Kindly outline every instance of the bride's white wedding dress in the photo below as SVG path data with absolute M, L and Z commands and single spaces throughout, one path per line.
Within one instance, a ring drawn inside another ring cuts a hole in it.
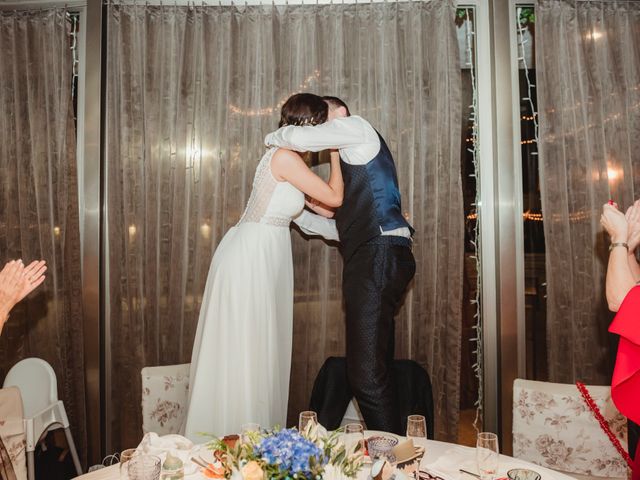
M 262 427 L 285 426 L 287 409 L 291 361 L 293 320 L 293 270 L 289 224 L 304 209 L 304 194 L 287 182 L 278 182 L 271 173 L 270 162 L 277 148 L 266 151 L 257 168 L 248 204 L 239 222 L 227 232 L 214 253 L 207 279 L 192 354 L 189 401 L 184 434 L 198 443 L 206 439 L 198 434 L 202 432 L 219 436 L 240 432 L 241 424 L 258 422 Z

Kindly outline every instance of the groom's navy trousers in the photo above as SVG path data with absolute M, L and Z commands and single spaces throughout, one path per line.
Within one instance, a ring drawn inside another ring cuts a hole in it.
M 415 263 L 411 248 L 411 240 L 405 237 L 391 236 L 378 236 L 360 245 L 345 263 L 343 273 L 343 295 L 346 312 L 346 344 L 347 370 L 350 385 L 368 429 L 400 433 L 400 414 L 398 409 L 392 372 L 394 353 L 394 317 L 402 302 L 407 286 L 415 274 Z

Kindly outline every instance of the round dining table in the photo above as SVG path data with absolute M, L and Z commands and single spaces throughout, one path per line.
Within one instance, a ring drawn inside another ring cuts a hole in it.
M 426 439 L 414 439 L 414 445 L 425 447 L 425 452 L 420 463 L 420 469 L 428 473 L 433 478 L 440 478 L 444 480 L 473 480 L 478 478 L 470 474 L 478 474 L 475 456 L 475 448 Z M 523 468 L 535 471 L 541 475 L 541 480 L 573 480 L 574 477 L 522 460 L 500 454 L 499 467 L 494 479 L 507 478 L 507 472 L 512 469 Z M 119 480 L 119 465 L 115 464 L 75 478 L 81 480 Z M 184 476 L 185 480 L 204 480 L 208 478 L 197 469 L 194 473 Z M 365 480 L 370 478 L 370 464 L 365 464 L 359 474 L 357 480 Z M 376 435 L 395 436 L 391 434 L 369 431 L 365 431 L 365 438 Z M 405 439 L 396 436 L 400 441 Z M 460 472 L 464 470 L 471 473 Z

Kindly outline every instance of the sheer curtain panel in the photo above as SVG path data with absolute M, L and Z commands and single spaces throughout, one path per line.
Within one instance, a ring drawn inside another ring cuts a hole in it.
M 599 223 L 603 203 L 612 198 L 624 210 L 638 197 L 640 182 L 640 53 L 640 3 L 631 1 L 579 1 L 539 0 L 536 5 L 536 56 L 540 130 L 541 189 L 546 247 L 548 361 L 550 381 L 570 383 L 579 380 L 594 384 L 609 383 L 615 347 L 606 330 L 612 317 L 608 311 L 604 294 L 608 239 Z
M 64 401 L 79 452 L 86 453 L 84 356 L 81 268 L 76 151 L 76 135 L 72 91 L 73 60 L 69 31 L 71 23 L 64 9 L 0 12 L 0 133 L 0 262 L 21 258 L 26 263 L 42 257 L 48 264 L 47 279 L 39 288 L 13 310 L 0 339 L 0 379 L 14 363 L 25 357 L 40 357 L 49 362 L 56 372 L 60 399 Z
M 277 127 L 280 106 L 288 96 L 300 90 L 341 96 L 354 112 L 365 117 L 385 136 L 397 162 L 404 209 L 417 230 L 414 247 L 418 265 L 415 281 L 397 321 L 396 357 L 416 359 L 430 371 L 436 392 L 437 432 L 440 439 L 455 439 L 457 433 L 463 246 L 463 219 L 460 171 L 460 74 L 454 19 L 456 2 L 440 0 L 429 2 L 389 2 L 372 4 L 285 6 L 158 6 L 110 4 L 107 9 L 107 129 L 106 142 L 109 263 L 110 387 L 107 396 L 111 413 L 110 427 L 115 448 L 133 446 L 140 438 L 140 370 L 143 366 L 189 362 L 208 267 L 215 248 L 225 231 L 238 221 L 250 191 L 254 170 L 264 150 L 263 137 Z M 344 320 L 341 295 L 341 258 L 336 248 L 318 240 L 307 241 L 295 232 L 293 244 L 295 271 L 294 341 L 289 420 L 295 425 L 298 412 L 307 408 L 313 380 L 327 356 L 344 354 Z M 176 405 L 166 405 L 166 415 L 175 414 Z M 211 375 L 226 366 L 211 365 Z

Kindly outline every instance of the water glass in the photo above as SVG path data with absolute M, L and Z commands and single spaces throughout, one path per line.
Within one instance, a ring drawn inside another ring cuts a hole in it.
M 355 454 L 355 457 L 363 458 L 364 456 L 365 445 L 364 440 L 364 428 L 362 424 L 358 423 L 352 423 L 345 425 L 344 441 L 347 452 Z
M 260 433 L 261 429 L 260 424 L 256 423 L 249 423 L 241 425 L 241 443 L 248 444 L 252 443 L 251 438 L 251 434 L 255 434 Z
M 121 452 L 119 465 L 120 477 L 122 479 L 128 479 L 128 463 L 133 456 L 137 454 L 137 450 L 134 448 L 130 448 L 132 449 L 127 449 Z
M 382 458 L 392 463 L 396 460 L 392 449 L 398 444 L 398 440 L 392 437 L 382 436 L 375 436 L 369 438 L 367 442 L 369 455 L 373 461 Z
M 299 422 L 298 429 L 301 433 L 305 432 L 309 425 L 310 424 L 317 425 L 318 421 L 316 412 L 312 411 L 302 411 L 299 416 Z
M 407 438 L 426 438 L 427 434 L 426 423 L 426 418 L 422 415 L 410 415 L 407 420 L 407 430 L 406 434 Z
M 482 432 L 477 435 L 476 454 L 477 466 L 482 480 L 492 480 L 498 469 L 499 457 L 499 453 L 498 438 L 496 434 L 488 432 Z
M 161 461 L 159 457 L 151 455 L 141 455 L 136 455 L 128 462 L 128 475 L 130 480 L 159 480 L 161 471 Z

